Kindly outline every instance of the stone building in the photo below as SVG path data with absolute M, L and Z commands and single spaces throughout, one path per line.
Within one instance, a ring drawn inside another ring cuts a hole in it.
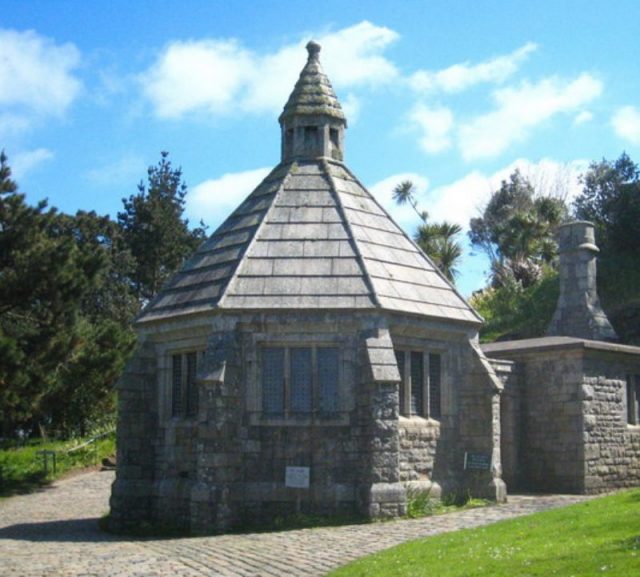
M 499 395 L 502 385 L 476 342 L 481 319 L 344 164 L 345 116 L 318 59 L 320 46 L 310 41 L 307 62 L 279 119 L 282 133 L 281 162 L 183 266 L 137 319 L 138 347 L 119 384 L 118 467 L 111 500 L 113 525 L 119 527 L 142 520 L 169 520 L 196 531 L 226 530 L 236 524 L 301 510 L 323 513 L 358 512 L 374 517 L 400 515 L 405 511 L 407 488 L 466 493 L 502 500 L 506 494 L 500 475 Z
M 608 342 L 616 336 L 598 302 L 595 286 L 595 244 L 589 223 L 573 223 L 560 229 L 561 294 L 549 337 L 479 346 L 478 333 L 482 320 L 344 164 L 346 118 L 319 61 L 320 46 L 310 41 L 308 60 L 281 115 L 281 162 L 181 268 L 137 319 L 138 347 L 119 383 L 118 466 L 111 501 L 111 521 L 116 529 L 145 520 L 174 522 L 195 532 L 227 530 L 235 525 L 300 511 L 321 513 L 356 512 L 374 517 L 403 515 L 410 490 L 466 494 L 500 500 L 507 498 L 504 479 L 515 489 L 593 492 L 640 483 L 640 349 Z
M 502 461 L 504 477 L 511 491 L 521 489 L 543 491 L 591 493 L 640 484 L 640 348 L 615 343 L 616 335 L 599 303 L 596 287 L 596 248 L 592 223 L 578 221 L 562 225 L 558 231 L 560 262 L 560 295 L 547 337 L 483 345 L 484 349 L 505 385 L 502 397 Z

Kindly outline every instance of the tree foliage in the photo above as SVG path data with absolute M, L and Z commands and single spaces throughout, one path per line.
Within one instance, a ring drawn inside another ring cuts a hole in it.
M 94 284 L 103 263 L 103 255 L 78 245 L 60 226 L 60 216 L 43 202 L 34 207 L 28 206 L 12 180 L 6 157 L 3 152 L 0 158 L 0 283 L 0 407 L 3 422 L 29 418 L 41 412 L 43 404 L 55 388 L 60 370 L 78 345 L 77 335 L 73 329 L 79 315 L 83 296 Z
M 182 216 L 187 188 L 181 181 L 181 170 L 173 170 L 165 152 L 158 166 L 149 168 L 147 185 L 140 183 L 137 194 L 124 201 L 125 209 L 116 223 L 108 217 L 80 211 L 74 215 L 61 214 L 43 202 L 29 207 L 14 180 L 3 152 L 0 156 L 0 435 L 10 434 L 16 426 L 39 426 L 65 434 L 84 433 L 90 423 L 114 411 L 114 386 L 135 341 L 131 323 L 142 302 L 155 294 L 166 277 L 173 273 L 204 236 L 204 229 L 189 231 L 187 222 Z
M 462 247 L 456 239 L 462 230 L 458 224 L 446 222 L 428 222 L 429 216 L 427 211 L 419 209 L 415 193 L 414 184 L 408 180 L 402 182 L 395 187 L 393 193 L 393 198 L 398 205 L 409 204 L 420 218 L 421 222 L 413 238 L 418 245 L 431 259 L 448 280 L 454 282 L 458 272 L 457 267 L 462 255 Z
M 169 161 L 167 152 L 162 152 L 158 166 L 149 166 L 147 183 L 140 182 L 137 193 L 123 200 L 124 210 L 118 214 L 118 222 L 122 229 L 125 241 L 130 250 L 135 262 L 131 280 L 135 293 L 142 303 L 154 297 L 167 279 L 205 238 L 205 229 L 203 225 L 193 230 L 189 230 L 189 223 L 183 216 L 187 186 L 182 180 L 182 172 L 180 168 L 174 169 Z
M 573 203 L 574 217 L 592 221 L 596 227 L 596 241 L 601 250 L 598 261 L 598 290 L 602 304 L 619 336 L 626 342 L 640 344 L 640 170 L 627 154 L 623 153 L 617 160 L 593 162 L 582 178 L 583 190 Z
M 504 285 L 496 287 L 488 287 L 473 294 L 470 300 L 471 304 L 485 320 L 480 336 L 482 342 L 490 342 L 498 340 L 510 340 L 539 337 L 544 335 L 554 313 L 559 293 L 559 280 L 557 271 L 545 265 L 539 280 L 530 286 L 524 287 L 513 278 L 507 279 Z
M 640 170 L 627 154 L 623 153 L 616 161 L 603 160 L 591 163 L 588 170 L 582 177 L 583 190 L 574 202 L 574 213 L 577 218 L 591 221 L 596 225 L 599 245 L 604 249 L 610 248 L 617 252 L 628 252 L 640 249 L 640 187 Z
M 537 194 L 530 182 L 516 168 L 507 181 L 502 181 L 500 188 L 493 193 L 481 216 L 471 219 L 469 235 L 472 244 L 482 250 L 490 259 L 492 270 L 492 279 L 494 286 L 503 286 L 514 280 L 525 287 L 533 285 L 541 278 L 543 265 L 551 263 L 556 255 L 557 247 L 553 236 L 555 227 L 565 218 L 567 210 L 564 202 L 561 198 Z

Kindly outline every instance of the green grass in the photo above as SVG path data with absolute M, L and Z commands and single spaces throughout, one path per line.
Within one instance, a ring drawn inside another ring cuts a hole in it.
M 69 453 L 68 451 L 84 443 L 86 439 L 76 439 L 69 441 L 29 441 L 25 447 L 6 448 L 0 451 L 0 498 L 18 494 L 31 492 L 48 484 L 72 470 L 88 467 L 100 462 L 102 458 L 115 454 L 115 437 L 113 433 L 89 445 Z M 57 463 L 55 475 L 50 469 L 45 475 L 42 458 L 37 453 L 42 450 L 55 451 Z
M 471 530 L 465 530 L 410 542 L 362 559 L 330 573 L 330 577 L 481 577 L 547 577 L 556 575 L 560 577 L 610 576 L 629 577 L 640 575 L 640 488 L 568 507 Z

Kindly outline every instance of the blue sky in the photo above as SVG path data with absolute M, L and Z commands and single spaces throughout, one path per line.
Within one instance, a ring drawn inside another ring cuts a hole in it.
M 640 3 L 636 0 L 586 1 L 344 1 L 303 2 L 265 1 L 126 1 L 0 0 L 0 147 L 5 149 L 21 189 L 32 202 L 45 198 L 62 211 L 91 210 L 114 216 L 165 149 L 189 186 L 186 211 L 193 223 L 203 219 L 213 230 L 279 160 L 279 114 L 307 57 L 303 46 L 313 37 L 323 45 L 321 60 L 348 117 L 346 163 L 411 234 L 418 220 L 409 209 L 392 206 L 391 192 L 395 184 L 410 177 L 418 187 L 420 204 L 434 219 L 455 221 L 466 227 L 499 184 L 517 165 L 542 191 L 573 196 L 579 189 L 576 178 L 591 160 L 617 158 L 623 150 L 640 162 L 640 34 Z M 466 296 L 484 284 L 487 262 L 467 250 L 457 285 Z

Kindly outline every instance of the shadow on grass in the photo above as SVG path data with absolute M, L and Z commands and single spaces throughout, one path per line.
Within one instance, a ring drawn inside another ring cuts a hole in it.
M 5 479 L 0 482 L 0 498 L 22 495 L 37 492 L 46 489 L 53 483 L 53 479 L 49 477 L 42 471 L 38 471 L 26 475 L 19 479 Z

